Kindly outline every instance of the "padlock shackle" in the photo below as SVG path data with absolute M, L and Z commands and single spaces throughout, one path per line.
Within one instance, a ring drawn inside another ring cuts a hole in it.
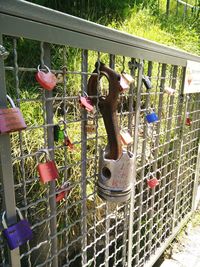
M 38 164 L 39 162 L 39 158 L 42 153 L 44 153 L 46 156 L 46 160 L 49 161 L 50 161 L 50 157 L 48 149 L 42 149 L 36 152 L 36 159 Z
M 5 217 L 6 213 L 6 211 L 4 211 L 2 215 L 2 224 L 4 229 L 7 229 L 8 228 Z M 22 221 L 24 219 L 22 214 L 19 209 L 19 208 L 16 207 L 16 210 L 17 214 Z
M 99 101 L 98 103 L 100 111 L 103 117 L 108 139 L 108 143 L 106 149 L 106 158 L 116 160 L 120 158 L 122 154 L 122 146 L 120 138 L 120 133 L 118 125 L 117 114 L 117 109 L 118 99 L 119 95 L 122 90 L 120 83 L 120 75 L 112 69 L 106 66 L 100 62 L 95 63 L 95 69 L 92 73 L 98 73 L 101 75 L 91 75 L 88 82 L 87 92 L 89 96 L 99 96 L 98 89 L 99 80 L 104 76 L 108 79 L 109 85 L 109 92 L 106 97 L 102 96 L 99 97 Z M 91 98 L 91 100 L 94 105 L 97 104 L 97 98 Z
M 12 98 L 8 95 L 6 95 L 7 99 L 11 105 L 13 107 L 11 108 L 16 108 L 15 104 Z
M 47 69 L 48 72 L 50 72 L 50 69 L 48 68 L 49 67 L 44 64 L 43 66 Z M 40 70 L 40 66 L 39 64 L 37 68 L 38 72 L 42 71 Z

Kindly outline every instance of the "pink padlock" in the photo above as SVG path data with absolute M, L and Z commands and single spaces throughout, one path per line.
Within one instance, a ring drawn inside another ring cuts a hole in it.
M 127 130 L 121 130 L 120 133 L 121 140 L 124 145 L 130 145 L 133 141 L 133 139 L 130 134 Z
M 93 106 L 90 98 L 86 96 L 80 96 L 79 102 L 81 106 L 82 107 L 86 109 L 86 110 L 90 112 L 93 111 Z
M 134 80 L 131 75 L 128 74 L 124 72 L 122 72 L 120 78 L 120 85 L 122 89 L 122 92 L 129 89 L 130 85 L 131 84 L 135 81 Z
M 171 96 L 175 94 L 175 89 L 174 89 L 170 87 L 165 87 L 165 90 L 164 90 L 167 94 Z

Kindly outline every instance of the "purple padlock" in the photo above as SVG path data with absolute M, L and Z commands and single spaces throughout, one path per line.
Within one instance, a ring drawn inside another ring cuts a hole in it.
M 146 115 L 146 119 L 148 123 L 153 123 L 158 121 L 158 117 L 156 113 L 154 112 L 152 112 Z
M 20 219 L 20 221 L 15 224 L 8 227 L 5 218 L 5 212 L 3 213 L 2 218 L 2 224 L 4 228 L 4 230 L 2 231 L 8 243 L 9 248 L 12 250 L 22 245 L 33 238 L 33 235 L 30 224 L 29 223 L 26 219 L 24 219 L 19 209 L 17 207 L 16 209 L 17 213 Z

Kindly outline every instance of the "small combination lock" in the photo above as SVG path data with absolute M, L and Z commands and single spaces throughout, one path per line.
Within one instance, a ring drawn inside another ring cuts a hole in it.
M 43 184 L 48 182 L 56 180 L 59 176 L 59 174 L 54 160 L 51 160 L 50 157 L 49 153 L 47 149 L 41 149 L 43 150 L 39 150 L 36 154 L 37 164 L 37 168 L 40 178 L 40 180 Z M 45 162 L 40 162 L 39 160 L 39 156 L 40 158 L 41 154 L 45 154 Z
M 8 133 L 18 131 L 25 129 L 27 127 L 21 112 L 19 108 L 16 108 L 16 107 L 11 97 L 7 95 L 7 98 L 10 103 L 12 107 L 13 108 L 1 108 L 0 111 L 0 134 Z
M 33 235 L 30 224 L 29 223 L 26 219 L 24 219 L 19 209 L 17 207 L 16 209 L 17 213 L 20 219 L 16 224 L 9 226 L 7 226 L 6 220 L 5 218 L 6 212 L 3 213 L 2 218 L 2 224 L 4 228 L 4 229 L 2 232 L 7 241 L 9 248 L 12 250 L 16 248 L 17 248 L 33 238 Z

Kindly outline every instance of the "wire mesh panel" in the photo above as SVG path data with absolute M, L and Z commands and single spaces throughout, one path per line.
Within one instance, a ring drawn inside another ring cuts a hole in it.
M 4 61 L 1 75 L 5 77 L 6 93 L 11 97 L 22 112 L 28 127 L 23 131 L 10 134 L 11 152 L 2 150 L 4 142 L 3 136 L 0 137 L 2 163 L 4 153 L 12 162 L 14 200 L 17 206 L 30 223 L 34 238 L 18 248 L 20 253 L 10 252 L 2 233 L 0 239 L 0 265 L 4 266 L 10 262 L 13 267 L 19 260 L 19 266 L 89 266 L 107 267 L 112 266 L 144 266 L 149 264 L 158 251 L 172 236 L 175 230 L 192 210 L 194 184 L 200 132 L 200 94 L 192 94 L 188 96 L 183 94 L 185 71 L 185 65 L 170 63 L 175 61 L 165 55 L 150 60 L 136 54 L 129 58 L 125 53 L 106 53 L 100 43 L 96 52 L 87 47 L 83 48 L 56 42 L 48 43 L 40 36 L 30 39 L 26 38 L 27 34 L 22 38 L 3 34 L 3 44 L 10 54 Z M 107 144 L 107 135 L 98 103 L 101 96 L 107 97 L 109 90 L 109 81 L 100 74 L 100 61 L 120 74 L 125 72 L 133 77 L 134 81 L 127 90 L 123 91 L 119 96 L 117 108 L 117 118 L 120 129 L 128 131 L 133 140 L 123 148 L 131 152 L 136 156 L 136 169 L 132 174 L 132 181 L 137 181 L 133 184 L 131 198 L 127 201 L 115 203 L 100 198 L 98 194 L 99 159 L 101 151 Z M 80 97 L 87 97 L 89 77 L 98 76 L 98 94 L 91 97 L 97 99 L 97 104 L 91 113 L 80 105 Z M 55 161 L 59 174 L 58 178 L 46 183 L 42 183 L 38 170 L 39 164 Z M 36 80 L 38 70 L 46 70 L 46 65 L 55 75 L 57 84 L 52 91 L 45 90 Z M 1 212 L 5 210 L 8 188 L 5 182 L 6 176 L 2 174 L 0 202 Z M 97 71 L 93 72 L 97 61 Z M 59 127 L 58 137 L 55 136 Z M 163 63 L 163 57 L 168 59 Z M 121 46 L 115 42 L 115 46 Z

